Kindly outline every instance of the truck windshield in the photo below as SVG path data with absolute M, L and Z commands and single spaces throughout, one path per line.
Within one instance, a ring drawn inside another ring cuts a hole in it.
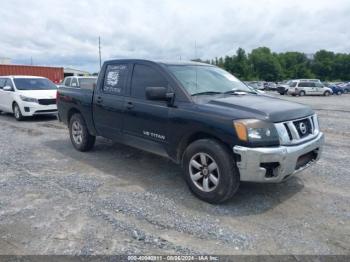
M 54 83 L 49 80 L 44 78 L 14 78 L 14 82 L 17 89 L 20 90 L 53 90 L 57 89 L 56 85 L 52 84 Z
M 210 66 L 180 65 L 168 66 L 169 69 L 180 82 L 190 95 L 203 94 L 209 94 L 207 95 L 225 93 L 237 91 L 252 92 L 252 90 L 239 80 L 235 77 L 226 71 L 216 67 Z

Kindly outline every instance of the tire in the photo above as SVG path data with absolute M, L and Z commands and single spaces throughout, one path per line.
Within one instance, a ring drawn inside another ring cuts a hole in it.
M 285 95 L 285 93 L 284 92 L 280 92 L 280 95 Z
M 342 93 L 343 92 L 339 91 L 338 90 L 337 95 L 341 95 Z
M 90 134 L 86 126 L 86 124 L 81 114 L 74 114 L 71 118 L 69 124 L 69 128 L 70 138 L 73 145 L 78 151 L 84 152 L 88 151 L 92 149 L 95 143 L 96 137 Z
M 200 199 L 209 203 L 216 204 L 221 203 L 233 197 L 239 187 L 240 181 L 239 172 L 234 161 L 233 157 L 225 146 L 216 140 L 210 139 L 202 139 L 194 142 L 187 147 L 183 156 L 182 164 L 187 184 L 192 193 Z
M 13 112 L 14 116 L 17 121 L 22 121 L 24 118 L 21 112 L 20 108 L 17 103 L 14 103 L 13 106 Z
M 348 92 L 348 90 L 346 88 L 344 91 L 344 94 L 347 94 Z
M 329 96 L 330 94 L 330 92 L 329 91 L 325 91 L 324 94 L 324 96 Z
M 299 94 L 299 96 L 305 96 L 305 91 L 300 91 Z

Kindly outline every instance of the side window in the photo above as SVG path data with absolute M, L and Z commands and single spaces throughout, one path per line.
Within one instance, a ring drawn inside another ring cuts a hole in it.
M 70 77 L 66 78 L 66 80 L 64 82 L 65 87 L 66 86 L 70 86 L 71 80 L 71 78 Z
M 5 78 L 1 78 L 0 81 L 0 89 L 3 89 L 4 85 L 5 87 L 6 79 Z
M 132 79 L 131 96 L 136 98 L 145 99 L 146 99 L 145 92 L 145 88 L 148 87 L 167 87 L 168 83 L 166 79 L 161 75 L 161 73 L 149 66 L 136 64 L 134 67 L 134 70 Z
M 103 92 L 112 94 L 116 94 L 120 95 L 125 93 L 125 87 L 128 74 L 129 70 L 127 64 L 118 64 L 114 65 L 108 65 L 106 69 L 106 71 L 103 88 Z
M 299 87 L 310 87 L 310 83 L 308 82 L 299 82 L 298 88 Z
M 7 79 L 5 86 L 9 86 L 13 88 L 14 88 L 13 84 L 11 79 Z
M 78 83 L 77 78 L 72 78 L 71 85 L 73 87 L 78 87 Z

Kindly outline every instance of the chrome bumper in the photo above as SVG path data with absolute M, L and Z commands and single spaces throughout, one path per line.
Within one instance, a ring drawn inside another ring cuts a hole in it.
M 239 146 L 235 146 L 233 149 L 234 153 L 239 155 L 241 159 L 238 159 L 237 164 L 240 174 L 240 180 L 242 181 L 276 183 L 283 181 L 292 175 L 297 173 L 305 169 L 319 160 L 322 150 L 324 142 L 324 135 L 320 132 L 317 137 L 312 140 L 299 145 L 289 146 L 283 146 L 268 148 L 251 148 Z

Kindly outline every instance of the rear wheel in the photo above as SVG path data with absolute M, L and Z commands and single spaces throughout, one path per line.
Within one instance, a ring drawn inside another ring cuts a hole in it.
M 90 134 L 87 129 L 86 124 L 81 114 L 74 114 L 71 118 L 69 124 L 69 126 L 70 138 L 73 145 L 78 151 L 82 151 L 83 152 L 91 150 L 94 146 L 96 137 Z
M 329 96 L 330 94 L 330 92 L 329 91 L 325 91 L 324 94 L 324 96 Z
M 233 158 L 225 146 L 216 140 L 208 139 L 202 139 L 196 141 L 189 145 L 184 154 L 183 161 L 183 165 L 186 181 L 191 191 L 199 198 L 207 202 L 215 204 L 223 202 L 231 198 L 238 189 L 240 183 L 239 174 Z
M 343 92 L 339 91 L 338 90 L 337 95 L 341 95 L 342 93 Z
M 20 108 L 17 103 L 14 103 L 13 107 L 13 111 L 15 119 L 18 121 L 20 121 L 24 119 L 24 118 L 21 112 Z

